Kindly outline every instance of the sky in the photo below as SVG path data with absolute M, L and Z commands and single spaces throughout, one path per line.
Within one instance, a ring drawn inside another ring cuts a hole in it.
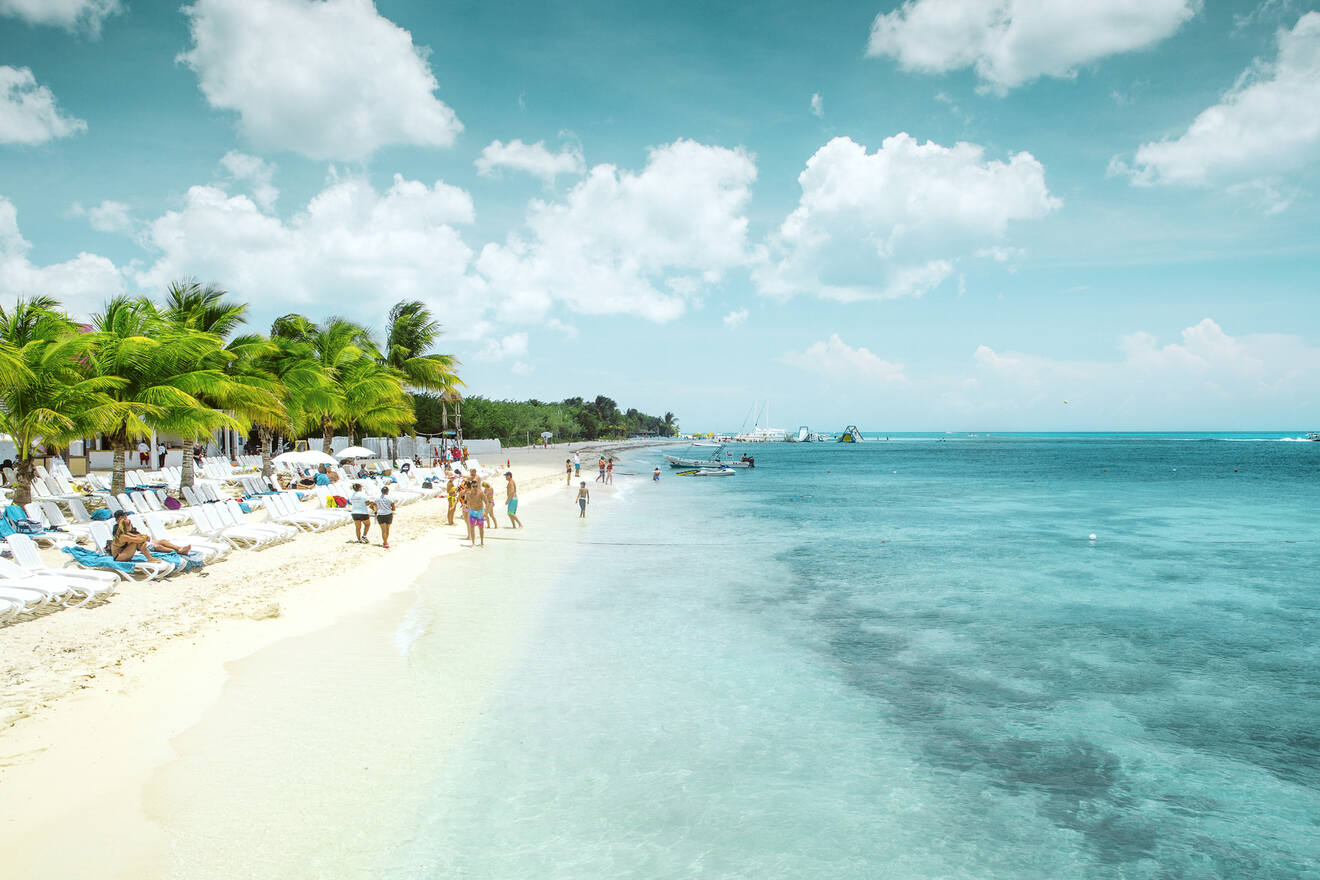
M 84 316 L 118 293 L 159 295 L 172 280 L 195 276 L 250 304 L 255 329 L 283 314 L 344 315 L 380 330 L 391 303 L 423 299 L 445 325 L 441 348 L 460 357 L 467 393 L 514 399 L 605 395 L 649 413 L 676 412 L 685 431 L 738 429 L 759 401 L 777 427 L 867 430 L 1320 430 L 1320 10 L 1314 0 L 922 0 L 825 3 L 357 0 L 0 0 L 0 302 L 47 293 Z

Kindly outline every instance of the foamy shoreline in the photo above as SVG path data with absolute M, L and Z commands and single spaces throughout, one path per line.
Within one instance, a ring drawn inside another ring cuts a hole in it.
M 142 813 L 142 784 L 153 770 L 174 757 L 171 739 L 190 726 L 216 699 L 227 678 L 226 665 L 277 642 L 321 629 L 405 590 L 439 558 L 458 551 L 463 529 L 444 525 L 445 502 L 434 499 L 401 509 L 390 551 L 347 543 L 342 530 L 301 536 L 294 542 L 265 551 L 233 554 L 206 578 L 177 579 L 161 584 L 129 584 L 105 606 L 69 610 L 0 630 L 0 650 L 6 658 L 3 712 L 9 724 L 0 734 L 0 859 L 22 876 L 66 876 L 85 862 L 63 860 L 109 849 L 140 854 L 149 862 L 124 861 L 121 876 L 158 875 L 167 869 L 157 861 L 166 848 Z M 539 499 L 561 487 L 563 459 L 571 448 L 508 451 L 522 497 L 536 509 Z M 515 616 L 510 609 L 454 608 L 454 613 Z M 78 827 L 81 844 L 72 850 L 62 843 Z M 471 662 L 490 664 L 499 658 L 477 651 Z M 104 821 L 128 813 L 141 821 Z

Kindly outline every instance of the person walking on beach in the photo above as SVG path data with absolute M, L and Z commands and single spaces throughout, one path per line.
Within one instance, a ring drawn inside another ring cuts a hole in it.
M 590 494 L 585 481 L 581 481 L 576 500 L 580 510 L 580 518 L 586 518 L 586 510 L 590 500 Z
M 595 480 L 604 484 L 606 475 L 606 461 L 603 455 L 598 460 L 598 476 Z
M 608 459 L 606 466 L 605 481 L 607 485 L 612 485 L 613 479 L 613 475 L 614 465 L 612 457 Z
M 167 452 L 167 448 L 163 441 L 160 441 L 157 446 L 158 462 L 158 470 L 163 470 L 165 466 Z
M 506 510 L 512 527 L 516 529 L 523 526 L 517 515 L 518 502 L 517 489 L 516 483 L 511 472 L 505 472 L 506 484 Z
M 368 499 L 363 491 L 361 483 L 353 483 L 351 487 L 351 493 L 348 498 L 351 517 L 353 521 L 355 530 L 355 540 L 359 543 L 369 543 L 368 536 L 370 525 L 370 514 L 368 506 Z
M 486 502 L 485 508 L 487 521 L 492 529 L 498 529 L 498 523 L 495 514 L 494 490 L 488 482 L 482 481 L 481 485 L 483 492 L 483 496 Z
M 467 499 L 468 511 L 468 527 L 469 539 L 472 545 L 476 547 L 476 539 L 479 531 L 481 546 L 484 546 L 485 508 L 486 503 L 485 496 L 479 481 L 476 477 L 472 477 L 468 485 Z
M 574 474 L 574 467 L 571 459 L 566 459 L 566 486 L 571 486 L 572 479 Z
M 144 438 L 139 443 L 137 448 L 140 466 L 148 466 L 150 457 L 150 446 Z
M 389 536 L 394 514 L 394 501 L 389 495 L 389 486 L 381 487 L 381 494 L 372 505 L 375 511 L 377 523 L 382 535 L 382 545 L 383 549 L 390 549 Z

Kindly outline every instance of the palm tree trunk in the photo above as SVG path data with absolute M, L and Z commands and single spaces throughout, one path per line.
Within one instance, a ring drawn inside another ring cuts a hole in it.
M 181 468 L 180 493 L 184 487 L 193 487 L 195 483 L 195 468 L 193 454 L 193 449 L 197 438 L 185 438 L 183 442 L 183 458 Z
M 327 454 L 331 454 L 333 439 L 333 425 L 328 418 L 322 418 L 322 433 L 323 447 L 322 451 Z
M 111 488 L 112 494 L 117 495 L 125 491 L 125 456 L 129 448 L 126 424 L 121 426 L 111 437 L 111 445 L 114 455 L 112 466 L 112 483 Z
M 273 469 L 271 461 L 271 445 L 272 433 L 271 429 L 264 426 L 258 426 L 258 435 L 261 446 L 261 456 L 262 460 L 261 471 L 263 478 L 271 476 Z
M 29 447 L 29 454 L 17 460 L 15 468 L 15 478 L 13 499 L 15 504 L 24 505 L 30 503 L 32 498 L 31 487 L 35 472 L 35 465 L 34 460 L 31 456 Z

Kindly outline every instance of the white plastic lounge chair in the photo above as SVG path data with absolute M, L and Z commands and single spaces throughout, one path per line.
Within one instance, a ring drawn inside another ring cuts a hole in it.
M 268 532 L 273 536 L 276 542 L 286 541 L 296 537 L 300 530 L 297 526 L 269 522 L 257 523 L 247 520 L 246 516 L 238 502 L 230 500 L 214 506 L 222 517 L 229 517 L 226 521 L 233 525 Z
M 222 516 L 220 505 L 209 504 L 189 509 L 199 533 L 211 539 L 225 541 L 239 549 L 262 549 L 275 543 L 275 536 L 267 531 L 260 531 L 233 524 L 228 517 Z
M 20 601 L 6 598 L 0 596 L 0 622 L 7 622 L 13 619 L 22 613 L 23 605 Z
M 85 589 L 103 593 L 107 595 L 112 592 L 120 577 L 116 573 L 94 570 L 85 570 L 81 569 L 70 571 L 52 569 L 48 567 L 37 551 L 36 545 L 23 535 L 10 535 L 5 540 L 13 555 L 14 561 L 18 566 L 31 575 L 48 576 L 60 578 L 77 583 L 80 592 Z
M 50 571 L 30 572 L 12 561 L 0 559 L 0 578 L 13 585 L 42 590 L 49 594 L 52 600 L 65 605 L 76 599 L 81 599 L 75 607 L 84 605 L 98 597 L 107 597 L 114 592 L 119 579 L 111 578 L 104 581 L 73 576 L 77 574 Z
M 19 613 L 30 613 L 41 609 L 53 604 L 61 604 L 52 600 L 49 595 L 41 590 L 26 586 L 19 582 L 0 580 L 0 598 L 8 603 L 18 604 Z
M 86 525 L 68 522 L 60 508 L 53 502 L 49 501 L 38 502 L 34 501 L 25 506 L 29 518 L 40 521 L 48 531 L 58 532 L 62 531 L 71 536 L 76 542 L 88 537 L 89 531 Z
M 337 516 L 337 511 L 307 509 L 294 499 L 292 495 L 282 494 L 268 496 L 267 512 L 268 520 L 295 525 L 306 530 L 321 531 L 341 525 L 348 519 Z

